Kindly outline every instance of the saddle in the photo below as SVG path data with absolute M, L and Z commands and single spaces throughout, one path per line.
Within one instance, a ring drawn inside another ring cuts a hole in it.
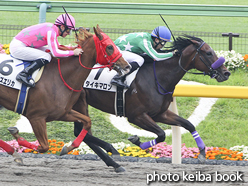
M 12 56 L 5 54 L 0 54 L 0 84 L 11 88 L 19 90 L 19 92 L 14 112 L 16 112 L 20 114 L 22 114 L 25 107 L 26 100 L 28 93 L 29 88 L 30 88 L 16 80 L 16 75 L 20 72 L 30 64 L 31 63 L 27 61 L 23 61 L 12 57 Z M 37 70 L 33 73 L 32 78 L 37 82 L 40 78 L 42 74 L 44 68 L 39 69 L 41 70 Z
M 98 69 L 95 69 L 91 70 L 91 71 L 85 82 L 83 86 L 83 88 L 88 89 L 92 89 L 104 91 L 113 92 L 115 93 L 115 104 L 114 109 L 115 107 L 115 114 L 118 116 L 125 116 L 125 92 L 129 89 L 124 89 L 119 87 L 113 86 L 115 85 L 110 84 L 111 79 L 116 75 L 116 71 L 111 71 L 106 68 L 102 68 Z M 134 80 L 139 69 L 137 69 L 126 77 L 125 83 L 129 86 L 130 86 L 133 81 Z M 92 68 L 100 67 L 99 66 L 101 65 L 97 64 Z

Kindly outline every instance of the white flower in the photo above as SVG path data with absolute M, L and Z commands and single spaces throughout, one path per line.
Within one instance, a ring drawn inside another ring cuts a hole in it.
M 243 146 L 235 146 L 230 148 L 230 150 L 236 151 L 240 151 L 238 152 L 243 153 L 244 159 L 248 159 L 248 146 L 247 146 L 241 145 Z
M 225 62 L 224 64 L 227 68 L 229 70 L 233 70 L 237 68 L 244 68 L 246 67 L 245 62 L 242 55 L 238 53 L 237 53 L 233 50 L 229 51 L 225 51 L 221 50 L 222 51 L 216 51 L 216 55 L 219 57 L 221 57 L 221 56 L 225 58 Z
M 83 142 L 82 142 L 79 147 L 73 150 L 73 151 L 78 150 L 79 152 L 79 154 L 95 154 L 95 153 L 88 145 Z M 117 150 L 121 149 L 122 151 L 125 148 L 130 146 L 130 144 L 126 144 L 123 142 L 119 142 L 117 143 L 113 143 L 112 146 Z M 66 142 L 64 146 L 68 146 L 67 147 L 71 145 L 72 143 L 71 141 L 67 143 Z

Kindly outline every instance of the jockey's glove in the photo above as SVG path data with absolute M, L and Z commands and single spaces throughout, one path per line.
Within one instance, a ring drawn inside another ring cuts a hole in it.
M 176 49 L 172 52 L 173 54 L 173 56 L 180 56 L 180 52 Z

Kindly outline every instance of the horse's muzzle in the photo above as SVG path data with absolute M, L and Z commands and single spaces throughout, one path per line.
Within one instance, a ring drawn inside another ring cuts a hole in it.
M 228 80 L 230 75 L 231 75 L 231 72 L 227 70 L 223 70 L 223 72 L 222 73 L 218 72 L 214 75 L 216 77 L 214 77 L 218 82 L 222 82 Z
M 213 70 L 212 73 L 212 78 L 215 78 L 218 82 L 222 82 L 228 80 L 230 75 L 231 75 L 230 71 L 228 71 L 225 67 L 224 69 L 220 67 L 224 64 L 225 60 L 225 58 L 223 57 L 219 57 L 211 66 Z

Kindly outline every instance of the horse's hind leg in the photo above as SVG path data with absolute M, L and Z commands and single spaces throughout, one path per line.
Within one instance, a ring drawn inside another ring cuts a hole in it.
M 173 125 L 182 127 L 189 131 L 192 135 L 195 140 L 198 147 L 200 151 L 200 156 L 199 154 L 198 159 L 202 162 L 206 161 L 205 160 L 205 145 L 203 141 L 198 133 L 195 128 L 193 124 L 187 120 L 177 115 L 169 110 L 168 110 L 162 114 L 156 116 L 154 119 L 157 122 L 161 122 L 165 124 Z
M 0 147 L 4 149 L 8 154 L 13 156 L 15 159 L 13 160 L 19 164 L 23 164 L 23 161 L 21 157 L 15 150 L 15 149 L 8 144 L 2 140 L 0 138 Z

